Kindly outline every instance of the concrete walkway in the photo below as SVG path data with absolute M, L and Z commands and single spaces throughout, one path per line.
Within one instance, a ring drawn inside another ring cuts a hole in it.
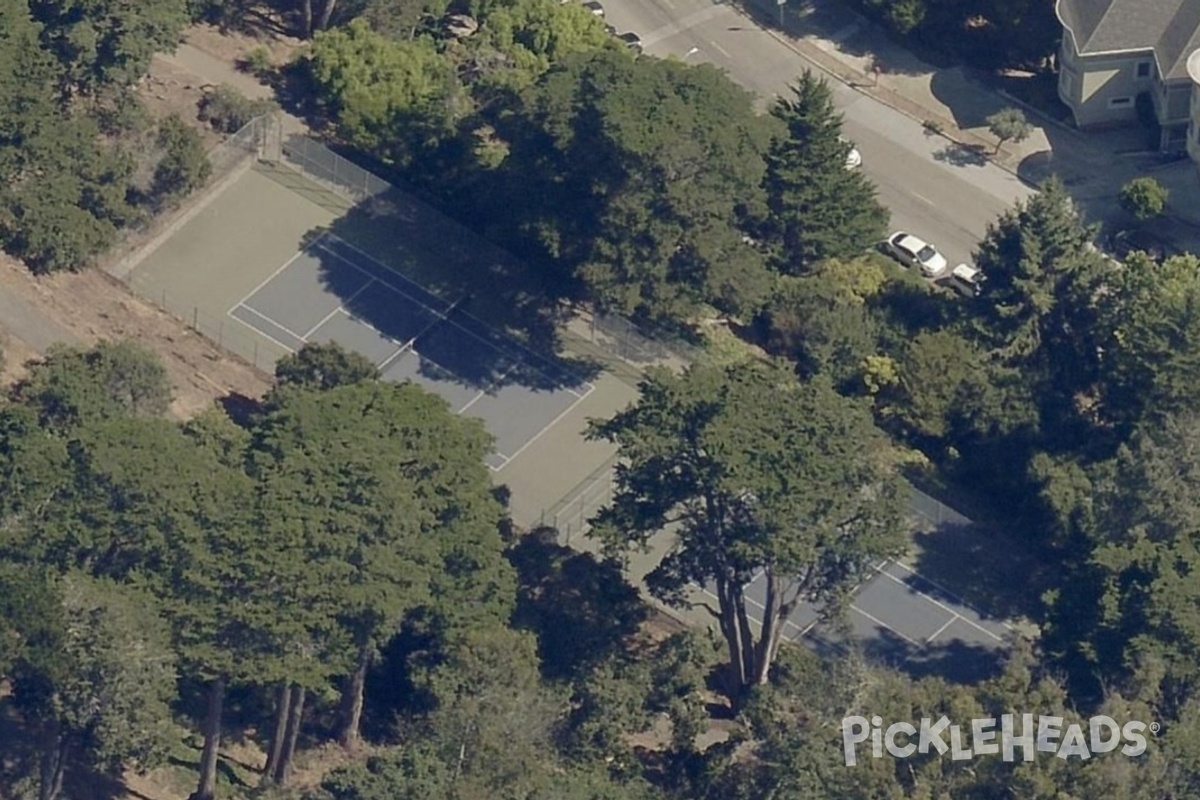
M 1149 174 L 1170 190 L 1167 216 L 1153 224 L 1154 231 L 1181 249 L 1200 253 L 1200 171 L 1188 160 L 1168 162 L 1158 153 L 1145 152 L 1145 132 L 1139 128 L 1085 134 L 991 87 L 961 67 L 939 69 L 921 61 L 882 31 L 835 0 L 812 0 L 786 5 L 781 28 L 778 7 L 770 0 L 749 0 L 745 11 L 782 42 L 826 74 L 926 125 L 965 149 L 985 154 L 995 163 L 1034 187 L 1054 173 L 1062 179 L 1088 220 L 1111 224 L 1122 220 L 1116 198 L 1121 185 L 1133 178 Z M 1003 108 L 1016 106 L 1024 110 L 1034 129 L 1024 142 L 999 144 L 987 128 L 986 117 Z

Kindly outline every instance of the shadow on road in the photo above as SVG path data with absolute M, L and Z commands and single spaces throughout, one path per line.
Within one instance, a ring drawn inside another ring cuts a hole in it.
M 957 167 L 985 167 L 989 162 L 986 149 L 983 145 L 971 144 L 950 143 L 932 155 L 935 160 Z

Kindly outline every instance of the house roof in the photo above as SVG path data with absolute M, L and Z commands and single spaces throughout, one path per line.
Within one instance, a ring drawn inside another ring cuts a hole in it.
M 1196 0 L 1057 0 L 1056 9 L 1060 21 L 1072 33 L 1078 53 L 1088 55 L 1146 49 L 1153 50 L 1164 81 L 1188 77 L 1186 63 L 1190 54 L 1200 49 L 1200 2 Z

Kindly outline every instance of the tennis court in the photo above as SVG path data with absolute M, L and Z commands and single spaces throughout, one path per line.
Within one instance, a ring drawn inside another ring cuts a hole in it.
M 367 358 L 378 367 L 384 381 L 411 381 L 444 398 L 454 412 L 481 418 L 496 440 L 496 451 L 487 459 L 491 469 L 500 470 L 593 391 L 592 385 L 464 312 L 470 298 L 448 302 L 386 267 L 334 235 L 325 233 L 299 252 L 228 311 L 229 316 L 292 353 L 307 343 L 336 343 Z

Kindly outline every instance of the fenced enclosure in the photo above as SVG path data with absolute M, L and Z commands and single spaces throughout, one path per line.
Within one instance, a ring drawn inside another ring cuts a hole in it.
M 336 193 L 355 202 L 361 202 L 381 196 L 394 188 L 391 184 L 336 153 L 327 147 L 303 135 L 291 135 L 281 142 L 280 154 L 282 162 Z
M 591 527 L 590 520 L 598 511 L 612 500 L 615 488 L 615 477 L 611 463 L 592 476 L 578 491 L 543 513 L 540 521 L 540 525 L 551 527 L 558 531 L 560 543 L 569 546 L 585 534 Z

